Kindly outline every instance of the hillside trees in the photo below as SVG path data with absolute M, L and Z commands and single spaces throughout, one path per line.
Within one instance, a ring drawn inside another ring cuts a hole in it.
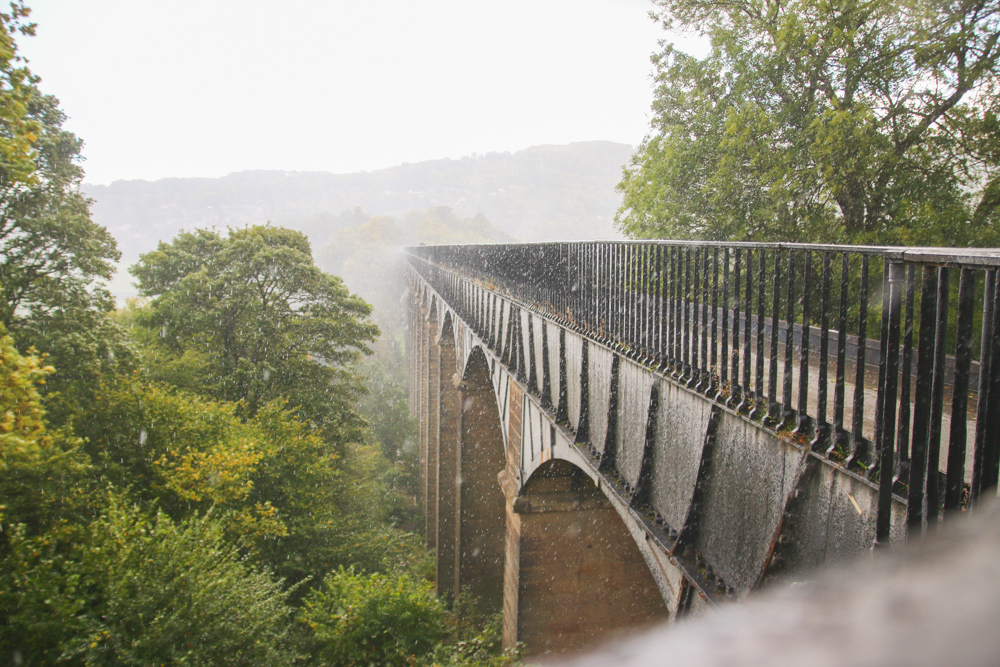
M 711 53 L 701 61 L 668 46 L 654 58 L 658 82 L 651 130 L 626 169 L 619 187 L 625 198 L 615 220 L 622 230 L 633 237 L 786 240 L 906 244 L 995 245 L 1000 204 L 1000 157 L 998 151 L 1000 5 L 994 0 L 948 3 L 935 0 L 844 0 L 799 0 L 789 3 L 766 0 L 657 0 L 663 26 L 696 31 L 711 39 Z
M 362 439 L 362 421 L 352 406 L 362 384 L 351 364 L 377 334 L 366 304 L 312 265 L 304 237 L 284 230 L 245 230 L 206 244 L 222 253 L 195 256 L 200 276 L 180 283 L 184 290 L 200 285 L 217 297 L 215 310 L 175 297 L 184 326 L 168 329 L 192 344 L 186 347 L 159 335 L 177 320 L 154 321 L 152 330 L 134 326 L 138 314 L 110 315 L 114 303 L 104 286 L 119 255 L 113 237 L 91 220 L 88 200 L 79 192 L 81 141 L 63 129 L 64 114 L 17 57 L 15 34 L 31 34 L 27 9 L 16 2 L 0 22 L 0 653 L 18 664 L 289 664 L 304 634 L 291 609 L 306 589 L 292 582 L 315 579 L 341 564 L 376 571 L 413 557 L 413 541 L 386 523 L 378 483 L 354 479 L 369 461 L 350 462 L 344 452 Z M 157 295 L 171 295 L 164 261 L 156 265 Z M 168 310 L 161 299 L 141 313 L 154 319 Z M 172 374 L 182 387 L 156 381 Z
M 209 230 L 183 234 L 142 257 L 133 268 L 141 294 L 153 299 L 140 321 L 153 334 L 146 343 L 165 352 L 159 362 L 165 370 L 163 378 L 183 388 L 193 383 L 221 400 L 239 401 L 241 414 L 251 418 L 269 401 L 284 397 L 300 416 L 316 425 L 330 443 L 342 443 L 357 436 L 361 424 L 352 406 L 363 388 L 351 364 L 369 349 L 379 329 L 367 320 L 371 306 L 348 292 L 339 278 L 322 272 L 313 264 L 309 242 L 300 232 L 264 226 L 230 231 L 227 237 Z
M 87 490 L 88 463 L 79 451 L 77 440 L 63 433 L 51 431 L 47 426 L 39 388 L 54 371 L 33 354 L 22 355 L 0 324 L 0 557 L 6 550 L 10 526 L 21 525 L 30 537 L 82 518 L 88 508 Z
M 118 254 L 110 234 L 90 220 L 89 203 L 79 193 L 81 142 L 61 128 L 64 118 L 55 99 L 40 94 L 30 73 L 16 59 L 15 32 L 30 33 L 26 8 L 15 1 L 9 14 L 0 13 L 0 653 L 14 664 L 217 665 L 301 664 L 316 645 L 337 652 L 337 637 L 319 637 L 298 613 L 306 596 L 330 573 L 350 571 L 392 586 L 427 587 L 401 574 L 423 564 L 417 541 L 388 520 L 400 502 L 385 482 L 388 468 L 355 405 L 363 383 L 355 364 L 379 334 L 366 303 L 313 265 L 308 242 L 300 233 L 269 227 L 185 234 L 143 258 L 135 271 L 149 300 L 116 312 L 103 284 Z M 442 604 L 427 600 L 433 632 L 419 639 L 457 662 L 480 655 L 440 646 Z M 409 620 L 381 611 L 374 588 L 357 597 L 390 628 Z M 448 640 L 464 637 L 448 612 Z M 474 642 L 495 654 L 489 635 Z M 396 650 L 401 663 L 414 664 L 415 656 Z

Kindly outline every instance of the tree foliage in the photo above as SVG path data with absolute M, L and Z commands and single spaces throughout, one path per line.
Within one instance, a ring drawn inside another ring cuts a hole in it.
M 772 0 L 657 0 L 659 20 L 667 27 L 697 31 L 711 40 L 711 54 L 699 60 L 668 45 L 654 57 L 658 82 L 651 130 L 626 169 L 619 189 L 625 197 L 615 221 L 624 232 L 637 237 L 784 240 L 910 244 L 983 245 L 997 243 L 996 223 L 1000 212 L 1000 154 L 998 150 L 1000 4 L 993 0 L 956 3 L 939 0 L 798 0 L 789 3 Z
M 389 667 L 411 665 L 434 650 L 447 634 L 447 613 L 445 607 L 434 595 L 430 584 L 414 580 L 406 575 L 393 576 L 380 574 L 362 575 L 350 570 L 341 569 L 329 575 L 322 586 L 306 599 L 302 619 L 313 632 L 315 639 L 314 654 L 326 664 L 339 667 L 374 664 Z
M 128 357 L 122 334 L 104 316 L 115 305 L 103 283 L 110 278 L 119 255 L 114 238 L 104 228 L 90 220 L 89 201 L 80 191 L 82 141 L 62 127 L 66 117 L 53 96 L 43 94 L 22 58 L 17 53 L 15 34 L 33 34 L 34 26 L 26 21 L 29 11 L 21 2 L 12 2 L 8 12 L 0 14 L 0 321 L 13 336 L 23 351 L 33 346 L 47 354 L 59 370 L 44 392 L 50 395 L 50 419 L 62 424 L 86 396 L 88 382 Z
M 33 157 L 33 143 L 38 131 L 35 121 L 27 113 L 28 101 L 33 95 L 34 78 L 17 52 L 16 34 L 33 35 L 35 26 L 27 21 L 30 12 L 20 0 L 11 1 L 9 11 L 0 13 L 0 91 L 0 124 L 4 129 L 0 136 L 0 182 L 25 185 L 32 181 L 35 168 Z
M 172 243 L 161 243 L 157 251 L 147 254 L 132 268 L 142 295 L 153 299 L 142 323 L 160 339 L 151 339 L 189 374 L 163 378 L 182 386 L 192 381 L 222 400 L 241 402 L 241 414 L 250 418 L 268 402 L 282 396 L 333 443 L 356 437 L 360 422 L 351 406 L 362 389 L 352 365 L 378 334 L 378 328 L 367 320 L 371 306 L 348 292 L 338 277 L 324 273 L 314 266 L 308 241 L 300 232 L 265 226 L 230 231 L 227 238 L 208 230 L 180 234 Z
M 52 432 L 47 427 L 39 388 L 55 370 L 33 354 L 22 355 L 17 349 L 12 338 L 0 328 L 0 558 L 4 554 L 6 541 L 13 526 L 21 525 L 32 536 L 81 518 L 88 504 L 89 487 L 87 480 L 90 474 L 88 463 L 78 450 L 78 440 L 58 431 Z
M 304 235 L 271 227 L 185 234 L 143 257 L 134 270 L 149 301 L 109 315 L 112 302 L 103 285 L 118 254 L 110 234 L 90 219 L 89 202 L 79 193 L 81 141 L 61 128 L 65 117 L 16 55 L 15 33 L 31 34 L 27 8 L 15 1 L 0 17 L 0 654 L 14 664 L 121 665 L 302 665 L 313 639 L 329 655 L 405 656 L 443 655 L 451 665 L 490 661 L 497 650 L 489 632 L 453 649 L 441 644 L 454 619 L 428 590 L 420 542 L 390 521 L 404 503 L 391 487 L 392 470 L 355 408 L 362 381 L 355 363 L 379 334 L 366 303 L 314 266 Z M 345 627 L 338 609 L 309 609 L 319 635 L 296 620 L 304 598 L 330 574 L 351 580 L 338 598 L 365 612 Z M 409 426 L 397 394 L 392 395 L 393 422 L 377 432 L 386 452 L 396 453 Z M 345 644 L 361 637 L 387 640 L 381 646 Z
M 269 573 L 247 565 L 233 546 L 226 541 L 218 523 L 203 515 L 177 524 L 162 514 L 148 518 L 112 505 L 106 518 L 96 524 L 87 558 L 102 593 L 100 603 L 86 615 L 87 632 L 78 648 L 88 665 L 140 665 L 161 664 L 222 665 L 290 665 L 295 657 L 288 619 L 291 611 L 284 601 L 287 595 Z
M 193 517 L 178 524 L 162 513 L 151 517 L 111 497 L 102 516 L 74 544 L 55 546 L 52 540 L 26 537 L 20 529 L 14 532 L 11 552 L 0 575 L 0 600 L 6 613 L 0 628 L 0 643 L 16 664 L 139 665 L 163 664 L 230 665 L 292 664 L 295 655 L 286 590 L 267 571 L 250 566 L 224 537 L 220 524 L 207 516 Z

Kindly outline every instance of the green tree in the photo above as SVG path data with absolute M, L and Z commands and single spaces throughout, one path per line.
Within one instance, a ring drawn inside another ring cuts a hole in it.
M 168 386 L 130 377 L 100 390 L 93 405 L 79 420 L 78 433 L 86 438 L 85 448 L 105 480 L 148 511 L 162 510 L 178 522 L 209 511 L 226 529 L 228 538 L 281 577 L 295 583 L 311 578 L 317 581 L 328 571 L 340 565 L 354 565 L 365 571 L 388 568 L 411 559 L 416 548 L 409 538 L 385 522 L 394 508 L 393 495 L 378 474 L 380 458 L 373 448 L 352 448 L 349 458 L 340 455 L 341 448 L 325 440 L 279 399 L 265 405 L 248 421 L 238 418 L 238 404 L 212 400 Z
M 0 12 L 0 94 L 0 127 L 4 128 L 0 135 L 0 183 L 27 185 L 33 180 L 35 165 L 33 157 L 33 145 L 39 129 L 27 113 L 28 101 L 34 95 L 33 86 L 35 80 L 18 54 L 15 38 L 16 33 L 33 36 L 35 25 L 26 21 L 30 12 L 21 1 L 11 1 L 9 12 Z
M 148 665 L 157 664 L 224 665 L 290 665 L 295 660 L 287 595 L 267 571 L 248 566 L 234 547 L 225 541 L 222 527 L 209 516 L 195 517 L 178 525 L 162 513 L 151 519 L 112 504 L 104 519 L 96 523 L 85 562 L 94 573 L 101 594 L 99 603 L 86 615 L 86 633 L 78 638 L 76 648 L 88 665 Z
M 29 10 L 20 2 L 12 2 L 10 12 L 0 14 L 0 322 L 14 336 L 23 351 L 32 346 L 46 353 L 59 370 L 48 385 L 50 419 L 62 424 L 85 399 L 95 375 L 128 358 L 122 335 L 104 315 L 115 306 L 102 281 L 110 279 L 119 253 L 112 235 L 90 219 L 89 201 L 80 191 L 82 141 L 61 127 L 66 119 L 54 97 L 43 94 L 16 49 L 15 33 L 33 35 L 34 25 L 26 23 Z
M 88 478 L 92 473 L 87 461 L 78 449 L 78 440 L 47 428 L 39 388 L 54 371 L 33 354 L 22 355 L 17 349 L 11 336 L 5 334 L 0 324 L 0 558 L 4 554 L 11 527 L 21 525 L 31 537 L 81 520 L 89 508 Z
M 993 0 L 951 3 L 934 0 L 797 0 L 791 3 L 772 0 L 656 0 L 664 27 L 697 31 L 711 40 L 711 54 L 699 60 L 668 46 L 654 58 L 658 81 L 651 131 L 638 149 L 618 188 L 625 197 L 615 221 L 625 233 L 637 237 L 826 241 L 907 244 L 987 245 L 996 243 L 1000 193 L 1000 152 L 998 148 L 1000 6 Z
M 285 515 L 270 503 L 280 489 L 271 489 L 271 497 L 263 497 L 257 483 L 263 469 L 280 456 L 303 449 L 300 440 L 307 439 L 306 449 L 319 449 L 320 440 L 305 427 L 293 435 L 291 427 L 281 434 L 288 439 L 276 440 L 253 420 L 245 422 L 236 416 L 237 404 L 215 401 L 163 385 L 146 383 L 136 376 L 102 387 L 76 429 L 86 440 L 85 449 L 105 479 L 117 489 L 129 490 L 130 499 L 153 511 L 161 509 L 177 521 L 212 509 L 234 531 L 253 540 L 286 535 Z M 275 419 L 295 420 L 293 416 L 279 412 Z M 296 479 L 291 475 L 284 483 L 291 486 Z
M 93 470 L 77 447 L 77 440 L 47 429 L 39 388 L 55 370 L 33 354 L 22 355 L 0 324 L 0 652 L 7 656 L 19 655 L 28 663 L 34 658 L 55 662 L 63 643 L 81 629 L 76 616 L 86 607 L 86 582 L 75 569 L 71 553 L 86 532 L 86 523 L 93 507 L 90 489 Z
M 313 263 L 308 239 L 297 231 L 264 226 L 229 231 L 228 237 L 206 230 L 180 234 L 172 243 L 161 243 L 156 251 L 145 254 L 132 269 L 142 295 L 153 299 L 140 323 L 156 335 L 148 340 L 167 354 L 155 366 L 174 373 L 162 379 L 228 401 L 240 401 L 243 417 L 253 417 L 268 401 L 284 397 L 303 419 L 313 422 L 330 442 L 343 443 L 358 436 L 362 422 L 352 406 L 363 389 L 353 364 L 378 334 L 378 328 L 367 320 L 371 306 L 348 292 L 339 278 L 320 271 Z
M 435 596 L 429 583 L 414 580 L 406 575 L 358 574 L 351 570 L 341 569 L 327 576 L 322 587 L 314 591 L 306 598 L 301 619 L 312 630 L 315 642 L 314 655 L 324 663 L 332 666 L 381 665 L 388 667 L 411 665 L 432 652 L 447 636 L 447 610 Z

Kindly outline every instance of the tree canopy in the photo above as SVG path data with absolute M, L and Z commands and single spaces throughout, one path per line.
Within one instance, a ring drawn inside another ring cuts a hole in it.
M 996 61 L 1000 55 L 1000 4 L 995 0 L 952 2 L 937 0 L 722 0 L 657 0 L 657 17 L 665 27 L 699 32 L 712 41 L 709 56 L 699 60 L 668 45 L 654 57 L 657 85 L 651 130 L 637 151 L 618 187 L 625 197 L 615 221 L 624 232 L 635 237 L 783 240 L 908 244 L 995 245 L 1000 199 L 1000 83 Z
M 153 300 L 139 321 L 153 334 L 149 341 L 163 352 L 158 361 L 164 379 L 180 387 L 195 385 L 202 391 L 228 401 L 241 401 L 243 416 L 251 417 L 270 400 L 283 397 L 304 418 L 311 421 L 332 441 L 342 441 L 361 425 L 352 406 L 362 387 L 351 365 L 378 336 L 378 328 L 368 320 L 371 307 L 348 291 L 339 278 L 322 272 L 314 265 L 308 240 L 300 232 L 266 226 L 230 230 L 226 238 L 212 230 L 180 234 L 172 243 L 161 243 L 157 251 L 145 254 L 133 268 L 141 294 Z

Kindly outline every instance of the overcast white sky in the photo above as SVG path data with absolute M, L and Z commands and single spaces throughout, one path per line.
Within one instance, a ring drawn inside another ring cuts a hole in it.
M 67 127 L 85 140 L 87 182 L 106 184 L 119 179 L 155 179 L 174 176 L 219 176 L 246 169 L 317 170 L 345 173 L 431 159 L 597 139 L 637 144 L 646 132 L 652 89 L 650 57 L 663 33 L 648 17 L 649 0 L 286 0 L 280 3 L 261 0 L 33 0 L 32 19 L 38 23 L 36 38 L 20 38 L 21 51 L 42 80 L 41 89 L 58 97 L 69 118 Z

